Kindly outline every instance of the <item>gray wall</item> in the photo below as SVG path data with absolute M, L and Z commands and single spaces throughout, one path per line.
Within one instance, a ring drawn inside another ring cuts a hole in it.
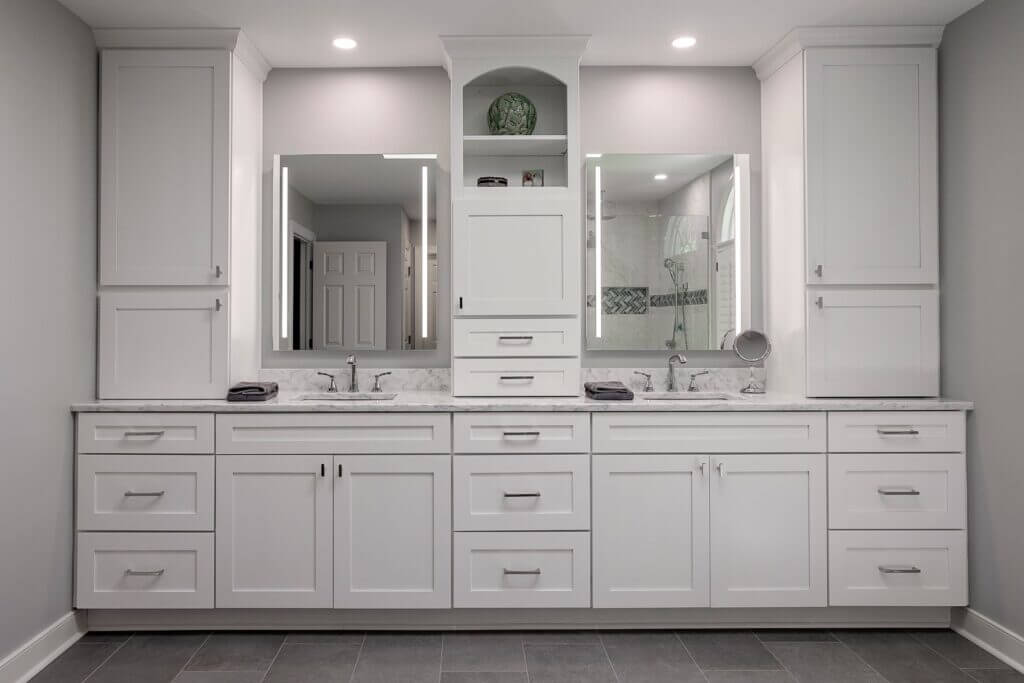
M 438 152 L 443 173 L 438 182 L 438 208 L 448 210 L 447 174 L 450 148 L 449 79 L 441 68 L 400 68 L 392 69 L 273 69 L 264 87 L 264 272 L 272 272 L 271 174 L 273 154 L 417 152 Z M 761 145 L 760 124 L 760 87 L 752 68 L 584 67 L 581 71 L 582 150 L 609 153 L 747 153 L 751 155 L 753 235 L 759 238 Z M 366 367 L 447 367 L 450 363 L 449 325 L 441 324 L 437 351 L 365 353 Z M 270 352 L 270 289 L 265 282 L 263 367 L 322 367 L 343 364 L 344 355 L 316 352 Z M 583 366 L 650 366 L 665 361 L 663 352 L 583 352 Z M 450 317 L 449 218 L 438 214 L 438 247 L 440 256 L 439 321 Z M 733 355 L 718 352 L 691 352 L 691 364 L 702 367 L 738 365 Z M 752 238 L 753 283 L 760 283 L 760 241 Z M 755 321 L 760 320 L 760 307 L 754 311 Z
M 970 584 L 971 607 L 1017 633 L 1024 633 L 1024 495 L 1024 459 L 1019 428 L 1022 378 L 1021 362 L 1012 356 L 1024 332 L 1020 298 L 1024 234 L 1021 217 L 1020 165 L 1024 155 L 1022 94 L 1024 90 L 1024 3 L 1019 0 L 988 0 L 948 26 L 940 50 L 941 225 L 940 229 L 942 345 L 942 394 L 975 400 L 977 409 L 968 418 L 968 465 Z
M 0 5 L 0 154 L 3 163 L 0 200 L 3 211 L 3 245 L 0 249 L 0 355 L 4 364 L 0 379 L 0 645 L 0 659 L 72 610 L 72 424 L 69 402 L 94 398 L 95 328 L 97 59 L 91 31 L 55 0 L 4 0 Z

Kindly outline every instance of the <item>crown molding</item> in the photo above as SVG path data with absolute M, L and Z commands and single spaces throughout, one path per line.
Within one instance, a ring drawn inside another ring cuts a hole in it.
M 753 67 L 759 79 L 765 80 L 796 55 L 809 48 L 832 47 L 938 47 L 941 42 L 944 26 L 856 26 L 852 27 L 802 27 L 794 29 L 754 63 Z
M 440 39 L 445 53 L 446 67 L 450 73 L 452 60 L 457 59 L 512 58 L 533 57 L 559 57 L 580 59 L 585 51 L 590 39 L 589 35 L 500 36 L 458 35 L 441 35 Z
M 265 80 L 271 67 L 250 39 L 238 28 L 189 28 L 185 29 L 143 28 L 98 28 L 93 31 L 95 41 L 98 49 L 219 49 L 233 52 L 245 66 L 253 72 L 261 81 Z

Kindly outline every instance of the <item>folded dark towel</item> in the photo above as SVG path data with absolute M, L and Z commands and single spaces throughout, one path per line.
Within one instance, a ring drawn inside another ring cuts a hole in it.
M 230 388 L 227 395 L 226 400 L 230 402 L 259 401 L 266 401 L 277 396 L 278 392 L 278 384 L 275 382 L 240 382 Z
M 589 382 L 585 383 L 585 392 L 587 397 L 596 400 L 619 400 L 628 401 L 634 399 L 634 393 L 621 382 L 615 381 L 610 381 L 606 382 Z

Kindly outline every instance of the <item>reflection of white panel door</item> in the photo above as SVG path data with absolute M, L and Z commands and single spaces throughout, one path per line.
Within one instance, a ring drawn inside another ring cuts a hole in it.
M 387 242 L 316 242 L 314 246 L 313 295 L 314 349 L 346 350 L 357 349 L 384 350 L 386 346 L 386 316 Z

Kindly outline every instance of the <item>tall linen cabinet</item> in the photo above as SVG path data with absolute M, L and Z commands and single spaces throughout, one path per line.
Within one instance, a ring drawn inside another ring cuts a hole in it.
M 178 31 L 98 30 L 96 36 L 101 52 L 100 133 L 99 326 L 98 397 L 106 399 L 221 398 L 233 380 L 254 377 L 258 364 L 259 232 L 262 130 L 262 85 L 269 67 L 239 30 Z
M 767 368 L 770 388 L 800 395 L 828 397 L 934 396 L 939 394 L 937 85 L 936 62 L 942 27 L 797 29 L 754 66 L 762 82 L 765 326 L 776 350 Z
M 579 62 L 588 40 L 583 36 L 491 37 L 442 37 L 451 81 L 453 234 L 452 238 L 453 392 L 456 396 L 571 396 L 580 393 L 580 241 Z M 490 134 L 486 117 L 492 100 L 509 91 L 528 97 L 538 110 L 534 134 Z M 477 187 L 477 178 L 496 175 L 508 179 L 508 187 Z M 523 171 L 542 171 L 542 179 L 529 186 Z

